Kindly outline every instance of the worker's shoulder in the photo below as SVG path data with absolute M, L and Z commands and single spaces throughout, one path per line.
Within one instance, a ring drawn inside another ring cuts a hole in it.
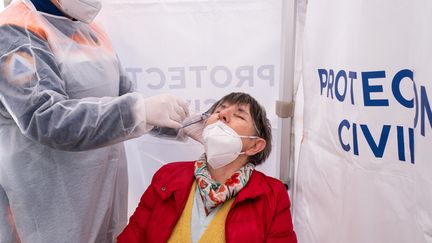
M 41 18 L 36 12 L 31 10 L 26 4 L 20 1 L 15 1 L 9 6 L 4 9 L 0 14 L 0 28 L 5 29 L 5 28 L 10 29 L 19 29 L 28 30 L 39 37 L 45 40 L 47 39 L 47 35 L 45 30 L 43 29 L 43 25 L 40 18 Z M 25 34 L 25 32 L 22 33 Z

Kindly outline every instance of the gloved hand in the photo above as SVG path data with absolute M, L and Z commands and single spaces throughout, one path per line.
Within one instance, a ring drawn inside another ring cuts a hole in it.
M 162 127 L 181 128 L 182 122 L 189 114 L 188 104 L 183 100 L 173 95 L 167 94 L 161 94 L 145 98 L 144 100 L 146 116 L 146 121 L 147 125 Z
M 193 114 L 184 120 L 183 124 L 187 124 L 181 130 L 184 135 L 188 136 L 197 141 L 203 144 L 204 142 L 202 135 L 205 124 L 207 120 L 207 117 L 203 117 L 203 115 L 201 114 Z M 200 121 L 196 122 L 194 122 L 198 120 Z

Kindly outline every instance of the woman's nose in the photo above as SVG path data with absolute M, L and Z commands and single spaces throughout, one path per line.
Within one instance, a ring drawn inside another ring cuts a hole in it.
M 219 120 L 220 120 L 227 123 L 230 121 L 230 117 L 228 109 L 223 109 L 225 110 L 221 110 L 219 113 Z

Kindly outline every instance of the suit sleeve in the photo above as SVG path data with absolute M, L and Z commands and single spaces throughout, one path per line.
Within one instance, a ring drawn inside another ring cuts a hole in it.
M 136 84 L 133 83 L 127 74 L 125 70 L 121 64 L 119 59 L 120 80 L 119 85 L 119 95 L 123 95 L 128 93 L 136 91 Z
M 271 243 L 297 243 L 296 235 L 293 228 L 292 219 L 290 211 L 290 202 L 288 194 L 285 188 L 282 183 L 278 183 L 276 192 L 276 208 L 271 226 L 268 237 L 266 242 Z
M 144 99 L 141 94 L 134 92 L 125 94 L 119 97 L 91 97 L 80 99 L 71 99 L 66 90 L 66 84 L 62 78 L 59 65 L 47 42 L 40 37 L 18 26 L 0 26 L 0 89 L 0 113 L 13 120 L 19 128 L 23 135 L 40 143 L 56 149 L 74 151 L 89 150 L 109 145 L 142 135 L 146 132 Z M 121 84 L 121 92 L 125 93 L 131 90 L 131 85 L 124 80 Z

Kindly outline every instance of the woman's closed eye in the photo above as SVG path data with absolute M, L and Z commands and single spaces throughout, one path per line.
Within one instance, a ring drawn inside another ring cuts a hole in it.
M 247 119 L 243 116 L 238 114 L 234 114 L 234 116 L 239 118 L 243 120 L 245 120 Z

